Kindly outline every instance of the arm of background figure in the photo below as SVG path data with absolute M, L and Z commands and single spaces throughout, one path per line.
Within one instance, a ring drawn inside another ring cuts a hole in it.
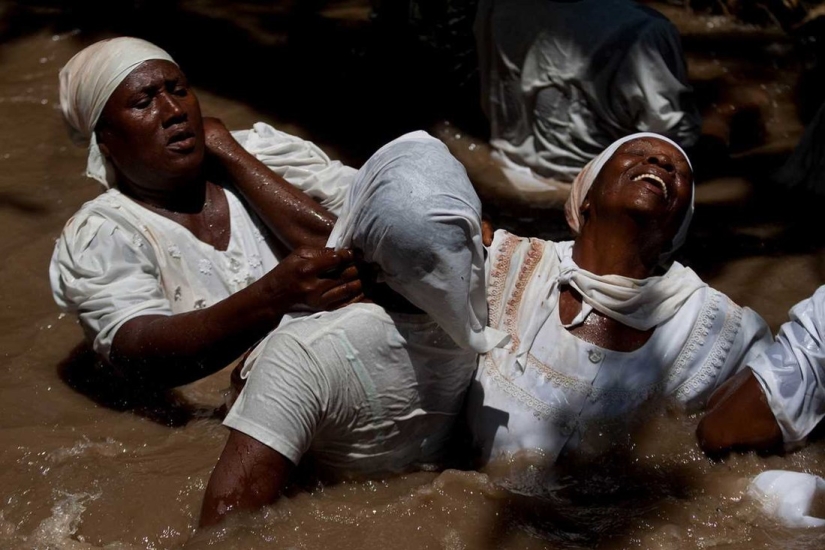
M 361 285 L 356 269 L 351 265 L 352 253 L 348 251 L 302 249 L 292 253 L 259 281 L 208 308 L 170 316 L 150 315 L 136 317 L 123 324 L 116 332 L 109 357 L 112 364 L 131 379 L 158 387 L 173 387 L 189 383 L 220 370 L 278 325 L 283 315 L 297 304 L 304 304 L 320 309 L 332 308 L 345 304 L 360 295 Z
M 293 466 L 291 462 L 282 455 L 251 437 L 236 430 L 230 430 L 230 436 L 207 485 L 199 522 L 200 527 L 208 527 L 221 521 L 227 513 L 243 510 L 253 511 L 276 501 L 286 485 Z
M 306 246 L 318 248 L 324 247 L 336 218 L 310 197 L 275 173 L 240 145 L 232 136 L 220 120 L 206 116 L 204 122 L 207 149 L 211 157 L 216 160 L 261 219 L 275 236 L 290 249 Z
M 782 450 L 783 435 L 770 407 L 764 392 L 752 370 L 745 368 L 718 388 L 710 398 L 706 413 L 697 427 L 697 439 L 702 450 L 711 455 L 722 455 L 733 450 L 753 450 L 767 452 Z

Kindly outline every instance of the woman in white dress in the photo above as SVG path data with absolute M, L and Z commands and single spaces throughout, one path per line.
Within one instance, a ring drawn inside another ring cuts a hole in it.
M 88 175 L 111 189 L 84 205 L 67 223 L 57 243 L 49 272 L 55 300 L 64 310 L 77 315 L 98 356 L 130 380 L 160 389 L 189 383 L 223 368 L 278 325 L 283 315 L 297 307 L 327 308 L 343 304 L 361 293 L 350 252 L 322 250 L 336 218 L 321 206 L 339 206 L 354 170 L 329 160 L 316 146 L 262 125 L 233 137 L 217 119 L 202 118 L 199 104 L 183 73 L 165 51 L 143 40 L 123 37 L 94 43 L 73 57 L 60 73 L 61 110 L 78 141 L 89 145 Z M 208 158 L 221 168 L 220 179 L 206 170 Z M 286 254 L 299 246 L 315 247 Z
M 666 269 L 661 265 L 683 243 L 693 210 L 693 170 L 684 152 L 672 140 L 647 132 L 620 139 L 587 165 L 576 179 L 565 212 L 576 239 L 572 242 L 552 242 L 519 237 L 497 230 L 488 257 L 489 325 L 510 334 L 510 346 L 482 355 L 468 407 L 469 423 L 483 462 L 523 451 L 537 451 L 549 465 L 573 449 L 597 451 L 614 443 L 616 433 L 627 435 L 633 414 L 659 397 L 673 398 L 689 410 L 701 408 L 714 389 L 739 370 L 746 360 L 767 347 L 771 337 L 765 322 L 750 309 L 739 307 L 723 294 L 705 285 L 693 271 L 675 262 Z

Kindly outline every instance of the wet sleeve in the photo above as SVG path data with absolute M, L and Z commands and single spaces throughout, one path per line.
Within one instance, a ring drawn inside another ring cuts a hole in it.
M 77 315 L 96 352 L 108 359 L 112 342 L 117 331 L 124 323 L 136 317 L 146 315 L 172 315 L 171 304 L 164 294 L 160 281 L 160 275 L 150 247 L 139 234 L 128 236 L 126 231 L 114 222 L 96 214 L 81 214 L 69 221 L 56 244 L 50 266 L 50 280 L 55 301 L 64 311 Z
M 790 321 L 782 325 L 773 345 L 748 364 L 759 382 L 782 432 L 786 445 L 802 442 L 825 415 L 825 315 L 825 286 L 821 286 L 812 297 L 794 306 L 790 311 Z
M 684 147 L 689 147 L 695 144 L 701 132 L 701 119 L 692 97 L 692 92 L 687 82 L 687 71 L 678 33 L 671 23 L 662 21 L 648 26 L 630 48 L 617 74 L 616 87 L 621 104 L 619 118 L 626 127 L 641 131 L 652 132 L 666 135 Z
M 311 351 L 297 338 L 289 334 L 275 331 L 252 354 L 255 358 L 250 366 L 246 384 L 224 421 L 224 425 L 248 435 L 276 451 L 296 465 L 309 449 L 320 427 L 327 406 L 330 384 L 328 377 Z
M 715 390 L 741 370 L 752 360 L 765 350 L 772 342 L 771 332 L 766 322 L 752 309 L 739 306 L 722 293 L 709 288 L 711 302 L 718 299 L 718 304 L 712 318 L 698 320 L 691 337 L 690 353 L 694 353 L 694 359 L 689 367 L 691 371 L 687 382 L 681 385 L 676 394 L 686 409 L 691 412 L 701 410 Z
M 280 131 L 267 124 L 259 122 L 250 131 L 232 133 L 240 144 L 274 172 L 316 200 L 325 208 L 337 216 L 340 211 L 356 170 L 330 158 L 314 143 Z

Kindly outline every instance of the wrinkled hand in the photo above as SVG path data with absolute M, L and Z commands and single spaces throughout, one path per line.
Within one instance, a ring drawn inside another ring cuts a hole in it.
M 213 156 L 220 157 L 239 145 L 221 120 L 214 117 L 203 117 L 203 126 L 207 153 Z
M 304 304 L 317 309 L 335 309 L 363 299 L 362 286 L 352 251 L 346 250 L 299 248 L 284 259 L 272 272 L 282 290 L 294 304 Z

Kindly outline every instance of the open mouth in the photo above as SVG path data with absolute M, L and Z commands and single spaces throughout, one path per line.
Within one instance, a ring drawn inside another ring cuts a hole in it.
M 194 148 L 195 144 L 195 138 L 194 133 L 188 130 L 182 130 L 174 133 L 169 139 L 167 143 L 167 147 L 178 151 L 185 151 Z
M 644 173 L 633 177 L 631 181 L 636 182 L 640 181 L 644 181 L 662 190 L 665 199 L 667 199 L 668 195 L 667 187 L 663 179 L 656 175 L 651 173 Z

